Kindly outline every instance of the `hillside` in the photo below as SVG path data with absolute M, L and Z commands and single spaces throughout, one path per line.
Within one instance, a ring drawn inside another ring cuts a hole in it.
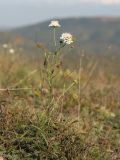
M 120 23 L 118 19 L 107 18 L 77 19 L 68 19 L 60 20 L 61 27 L 58 31 L 58 40 L 62 32 L 71 32 L 76 38 L 76 43 L 71 45 L 65 46 L 57 52 L 50 52 L 42 47 L 37 48 L 35 44 L 39 41 L 45 43 L 46 46 L 52 49 L 53 45 L 53 33 L 48 27 L 49 21 L 35 25 L 12 30 L 8 32 L 1 32 L 0 35 L 0 160 L 120 160 L 120 56 L 119 51 L 120 35 L 119 27 Z M 72 41 L 73 37 L 71 35 L 71 39 L 66 39 L 66 44 Z M 81 54 L 84 50 L 85 54 Z
M 79 46 L 84 48 L 90 52 L 103 52 L 106 48 L 107 46 L 112 45 L 116 52 L 117 52 L 120 44 L 120 18 L 69 18 L 65 19 L 60 19 L 61 26 L 65 26 L 58 29 L 58 38 L 63 31 L 64 31 L 72 33 L 76 38 L 77 39 L 77 43 Z M 19 34 L 19 35 L 24 37 L 35 42 L 42 42 L 46 44 L 48 46 L 50 46 L 52 38 L 52 36 L 49 26 L 48 28 L 49 22 L 50 21 L 47 21 L 45 22 L 33 25 L 15 29 L 11 31 L 15 34 Z
M 109 52 L 119 54 L 120 38 L 120 18 L 104 17 L 96 17 L 92 18 L 73 18 L 59 19 L 60 23 L 62 27 L 57 30 L 57 35 L 58 41 L 59 43 L 59 38 L 62 32 L 69 32 L 73 34 L 76 38 L 76 46 L 74 52 L 78 54 L 81 50 L 83 50 L 88 54 L 92 53 L 103 54 L 107 52 L 110 45 L 111 51 Z M 0 32 L 0 43 L 10 42 L 16 42 L 17 40 L 17 44 L 28 50 L 31 54 L 36 52 L 35 48 L 35 44 L 38 42 L 44 43 L 48 48 L 52 49 L 54 47 L 51 45 L 51 41 L 53 41 L 53 36 L 51 30 L 48 26 L 50 22 L 50 20 L 44 22 L 32 25 L 22 27 L 10 30 L 8 30 L 8 33 L 4 32 Z M 76 55 L 75 53 L 74 56 Z

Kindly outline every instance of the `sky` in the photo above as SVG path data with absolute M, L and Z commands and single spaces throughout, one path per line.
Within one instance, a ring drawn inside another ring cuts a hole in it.
M 120 0 L 0 0 L 0 27 L 11 27 L 22 26 L 36 23 L 50 19 L 66 17 L 76 17 L 101 16 L 120 16 Z

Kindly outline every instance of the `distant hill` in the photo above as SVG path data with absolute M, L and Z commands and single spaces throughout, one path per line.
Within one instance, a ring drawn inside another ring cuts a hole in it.
M 107 51 L 108 46 L 111 46 L 115 52 L 119 53 L 120 45 L 120 18 L 104 17 L 96 17 L 92 18 L 73 18 L 59 19 L 60 23 L 62 27 L 58 29 L 57 34 L 58 39 L 62 33 L 65 32 L 69 32 L 73 34 L 76 38 L 77 50 L 79 53 L 79 48 L 83 49 L 87 52 L 92 53 L 103 53 Z M 18 35 L 23 38 L 26 39 L 26 45 L 28 46 L 32 46 L 32 43 L 41 42 L 46 44 L 46 46 L 52 48 L 52 47 L 51 43 L 53 39 L 51 30 L 48 26 L 50 22 L 51 21 L 45 21 L 45 22 L 32 25 L 14 29 L 10 31 L 13 36 Z
M 106 48 L 108 44 L 109 45 L 112 45 L 117 48 L 120 46 L 120 18 L 101 17 L 99 18 L 95 17 L 97 18 L 74 18 L 60 19 L 60 23 L 62 27 L 60 29 L 59 28 L 57 34 L 59 35 L 56 37 L 59 37 L 62 32 L 69 32 L 73 34 L 76 38 L 77 40 L 77 44 L 82 47 L 88 48 L 90 51 L 90 52 L 94 51 L 95 52 L 100 52 Z M 47 21 L 42 23 L 15 29 L 11 31 L 16 34 L 17 34 L 35 42 L 42 42 L 46 44 L 47 46 L 51 46 L 52 35 L 51 30 L 48 26 L 50 21 Z

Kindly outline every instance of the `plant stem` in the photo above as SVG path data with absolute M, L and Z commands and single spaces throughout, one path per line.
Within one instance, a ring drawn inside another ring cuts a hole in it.
M 55 48 L 57 46 L 56 43 L 56 29 L 55 28 L 53 29 L 54 35 L 54 42 Z
M 81 103 L 81 80 L 82 66 L 82 57 L 80 57 L 79 70 L 79 88 L 78 93 L 79 93 L 78 106 L 78 122 L 80 121 L 80 117 Z M 79 123 L 78 124 L 78 129 L 79 127 Z

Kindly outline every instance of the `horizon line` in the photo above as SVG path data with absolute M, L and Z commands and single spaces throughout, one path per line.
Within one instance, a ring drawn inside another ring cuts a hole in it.
M 45 20 L 41 20 L 39 21 L 33 22 L 26 24 L 11 26 L 0 26 L 0 31 L 1 33 L 2 31 L 1 30 L 6 30 L 4 31 L 11 30 L 21 28 L 22 28 L 35 25 L 47 22 L 53 20 L 58 20 L 73 19 L 87 18 L 91 19 L 94 18 L 92 19 L 96 18 L 101 19 L 103 18 L 106 19 L 104 18 L 109 19 L 113 19 L 111 18 L 116 19 L 120 19 L 120 15 L 116 16 L 117 15 L 94 15 L 96 16 L 92 15 L 86 15 L 84 16 L 72 16 L 58 17 L 60 16 L 56 17 L 46 18 Z

